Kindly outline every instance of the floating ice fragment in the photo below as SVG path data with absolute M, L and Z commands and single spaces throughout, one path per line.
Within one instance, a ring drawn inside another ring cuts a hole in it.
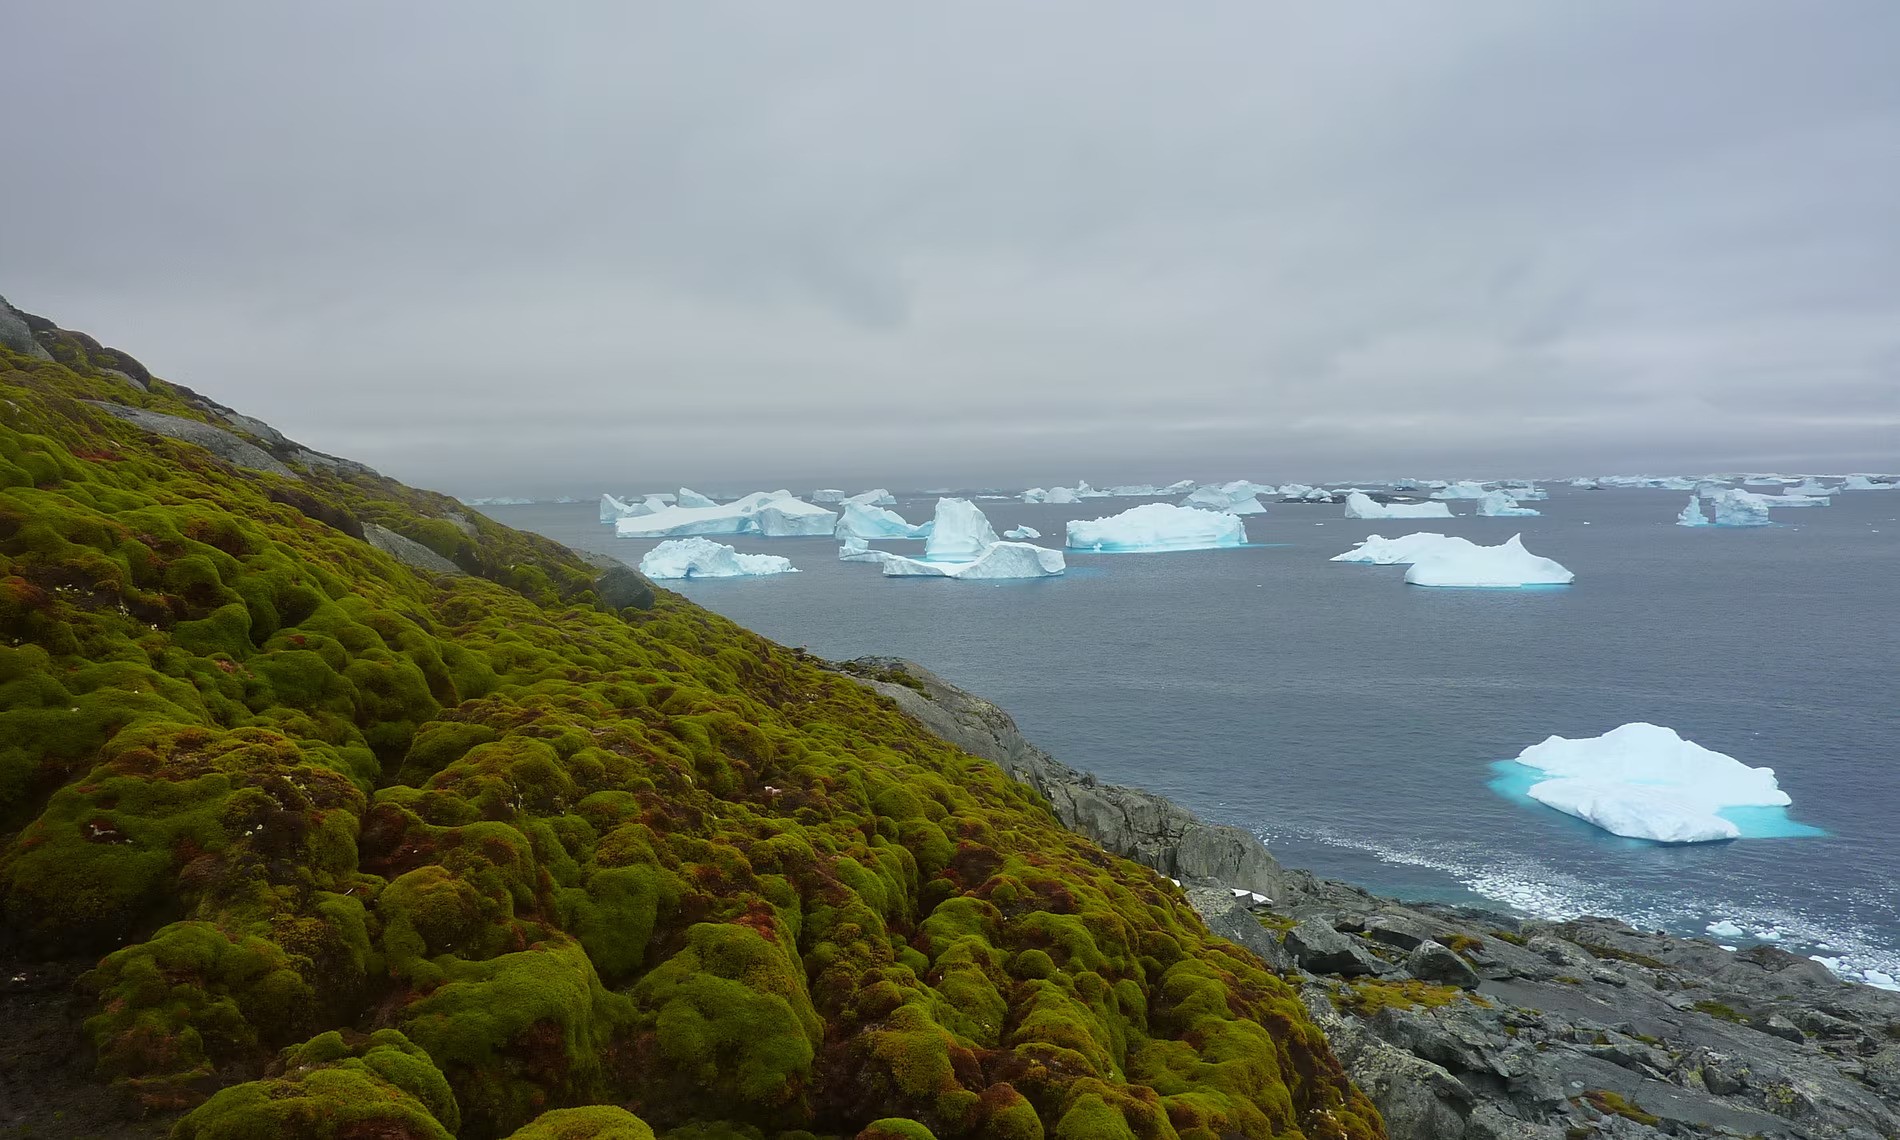
M 663 541 L 641 559 L 639 570 L 650 578 L 659 579 L 760 576 L 796 572 L 790 560 L 781 556 L 738 553 L 733 547 L 697 537 Z

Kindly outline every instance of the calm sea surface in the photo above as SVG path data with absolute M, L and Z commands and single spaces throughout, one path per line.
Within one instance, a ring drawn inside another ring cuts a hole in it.
M 1072 553 L 1063 578 L 1006 583 L 883 578 L 875 565 L 837 562 L 831 538 L 718 538 L 744 551 L 786 554 L 802 572 L 773 578 L 667 583 L 698 602 L 777 640 L 833 659 L 883 653 L 911 658 L 1008 708 L 1029 737 L 1067 763 L 1171 796 L 1209 817 L 1255 829 L 1284 861 L 1401 897 L 1512 905 L 1539 914 L 1609 913 L 1649 927 L 1694 933 L 1721 917 L 1798 950 L 1900 975 L 1900 491 L 1848 493 L 1825 509 L 1784 509 L 1771 529 L 1687 529 L 1671 525 L 1686 493 L 1555 489 L 1540 518 L 1347 521 L 1338 505 L 1277 505 L 1248 520 L 1248 548 L 1149 555 Z M 1791 816 L 1826 835 L 1671 847 L 1620 839 L 1544 807 L 1510 800 L 1487 788 L 1496 762 L 1551 734 L 1586 737 L 1634 720 L 1653 721 L 1753 766 L 1771 765 L 1794 800 Z M 1521 531 L 1527 547 L 1576 571 L 1574 587 L 1520 591 L 1437 590 L 1403 585 L 1403 569 L 1327 562 L 1367 534 L 1395 535 L 1431 529 L 1493 543 Z M 589 504 L 483 508 L 497 520 L 636 563 L 656 540 L 616 540 Z M 1104 498 L 1064 507 L 979 499 L 997 530 L 1028 523 L 1058 546 L 1067 520 L 1112 514 L 1136 501 Z M 913 522 L 929 518 L 934 498 L 910 498 L 896 508 Z M 922 543 L 879 543 L 913 553 Z

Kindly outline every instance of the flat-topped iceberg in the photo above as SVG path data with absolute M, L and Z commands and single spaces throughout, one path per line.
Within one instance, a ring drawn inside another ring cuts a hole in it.
M 1075 520 L 1067 523 L 1066 544 L 1069 549 L 1124 552 L 1158 552 L 1240 546 L 1247 542 L 1244 522 L 1237 515 L 1160 503 L 1139 505 L 1113 516 L 1089 520 Z
M 1790 496 L 1825 497 L 1830 495 L 1841 488 L 1830 488 L 1820 483 L 1812 477 L 1808 477 L 1801 482 L 1784 488 L 1783 495 Z
M 1000 540 L 983 512 L 967 499 L 955 498 L 940 498 L 937 502 L 925 548 L 925 558 L 930 561 L 959 562 L 974 561 Z
M 1504 491 L 1496 490 L 1487 492 L 1480 498 L 1477 512 L 1478 516 L 1495 517 L 1510 517 L 1537 516 L 1541 514 L 1539 510 L 1520 506 L 1517 501 Z
M 1692 494 L 1689 498 L 1685 506 L 1676 518 L 1676 525 L 1688 527 L 1703 527 L 1712 525 L 1701 509 L 1701 501 L 1697 496 Z
M 672 579 L 761 576 L 795 572 L 790 560 L 782 556 L 739 553 L 732 547 L 701 537 L 690 537 L 662 542 L 643 557 L 639 565 L 640 572 L 653 579 Z
M 1003 532 L 1003 537 L 1012 540 L 1020 540 L 1038 538 L 1042 537 L 1041 532 L 1034 528 L 1026 525 L 1022 525 Z
M 835 488 L 816 489 L 812 494 L 810 501 L 819 504 L 836 504 L 842 502 L 848 493 L 841 489 Z M 683 503 L 681 505 L 693 505 Z
M 1439 553 L 1463 553 L 1484 548 L 1464 538 L 1432 532 L 1418 532 L 1389 540 L 1374 533 L 1350 550 L 1333 557 L 1329 561 L 1364 563 L 1379 565 L 1410 564 Z
M 758 534 L 766 536 L 831 535 L 838 516 L 830 510 L 796 499 L 785 489 L 772 492 L 755 492 L 729 504 L 711 507 L 670 506 L 641 515 L 617 519 L 616 536 L 624 538 L 641 538 L 720 534 Z
M 932 528 L 930 523 L 912 525 L 892 510 L 845 499 L 833 533 L 838 537 L 883 538 L 921 538 L 929 534 Z
M 1684 739 L 1669 728 L 1636 721 L 1594 738 L 1572 739 L 1553 736 L 1520 752 L 1515 763 L 1546 773 L 1549 778 L 1528 787 L 1527 794 L 1535 800 L 1621 836 L 1670 843 L 1699 842 L 1739 838 L 1743 832 L 1737 824 L 1716 813 L 1728 808 L 1785 807 L 1793 801 L 1778 785 L 1773 768 L 1755 768 Z
M 942 577 L 964 580 L 1029 578 L 1060 575 L 1066 568 L 1063 552 L 1025 543 L 1000 541 L 992 544 L 972 561 L 954 562 L 921 560 L 885 553 L 881 559 L 885 576 Z
M 1117 485 L 1108 489 L 1109 495 L 1113 497 L 1152 497 L 1161 494 L 1160 490 L 1153 484 L 1141 484 L 1139 485 Z
M 1714 525 L 1728 527 L 1762 526 L 1771 525 L 1769 497 L 1738 489 L 1725 488 L 1707 497 L 1714 514 Z
M 1506 588 L 1536 585 L 1565 585 L 1574 581 L 1574 574 L 1554 560 L 1532 554 L 1523 547 L 1520 536 L 1515 536 L 1498 546 L 1471 546 L 1468 550 L 1444 545 L 1413 562 L 1404 579 L 1408 584 L 1437 587 Z
M 677 492 L 675 499 L 675 504 L 682 507 L 697 508 L 712 507 L 717 505 L 713 499 L 689 488 L 681 487 Z
M 1240 480 L 1221 485 L 1206 485 L 1196 488 L 1181 501 L 1181 506 L 1241 515 L 1262 514 L 1266 511 L 1257 496 L 1263 493 L 1276 494 L 1276 488 Z
M 1453 517 L 1449 508 L 1443 501 L 1415 503 L 1378 503 L 1363 493 L 1355 492 L 1347 496 L 1344 517 L 1355 519 L 1442 518 Z
M 1837 490 L 1844 491 L 1889 491 L 1900 489 L 1900 483 L 1883 481 L 1878 481 L 1868 476 L 1860 474 L 1853 474 L 1845 477 L 1844 481 Z
M 1785 492 L 1781 495 L 1763 496 L 1771 508 L 1779 508 L 1800 507 L 1804 508 L 1819 507 L 1827 507 L 1831 505 L 1831 496 L 1798 495 Z
M 1432 493 L 1431 498 L 1437 500 L 1482 500 L 1486 493 L 1483 483 L 1471 481 L 1459 481 Z

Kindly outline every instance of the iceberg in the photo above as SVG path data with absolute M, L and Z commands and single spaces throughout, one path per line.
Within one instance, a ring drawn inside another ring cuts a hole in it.
M 1154 484 L 1143 484 L 1141 485 L 1118 485 L 1110 488 L 1108 494 L 1113 497 L 1152 497 L 1161 493 Z
M 920 538 L 930 534 L 931 524 L 912 525 L 895 512 L 882 507 L 872 506 L 851 500 L 845 500 L 834 531 L 836 537 L 883 538 Z
M 885 576 L 943 577 L 963 580 L 1028 578 L 1061 575 L 1066 568 L 1063 552 L 1025 543 L 1000 541 L 993 543 L 971 561 L 947 562 L 921 560 L 885 553 L 881 559 Z
M 1524 483 L 1506 483 L 1499 488 L 1502 492 L 1519 501 L 1539 501 L 1548 499 L 1548 493 L 1534 483 L 1522 482 Z
M 1771 508 L 1800 507 L 1827 507 L 1831 505 L 1831 496 L 1797 495 L 1785 491 L 1780 495 L 1762 496 Z
M 1517 501 L 1504 491 L 1497 490 L 1484 493 L 1479 502 L 1476 515 L 1490 517 L 1508 517 L 1537 516 L 1542 513 L 1535 509 L 1520 506 Z
M 635 513 L 634 508 L 629 504 L 610 494 L 602 493 L 599 505 L 599 522 L 604 523 L 611 523 L 622 517 Z
M 831 535 L 838 515 L 833 512 L 794 498 L 787 489 L 771 492 L 756 492 L 723 506 L 701 507 L 665 506 L 645 514 L 617 519 L 615 524 L 617 538 L 646 538 L 717 534 L 759 534 L 767 536 Z
M 1406 583 L 1420 586 L 1505 588 L 1535 585 L 1565 585 L 1574 581 L 1574 574 L 1554 560 L 1532 554 L 1523 547 L 1520 536 L 1514 536 L 1499 546 L 1474 546 L 1468 550 L 1443 545 L 1413 563 L 1405 576 Z
M 1003 537 L 1012 540 L 1022 540 L 1042 537 L 1041 532 L 1034 528 L 1024 525 L 1003 532 Z
M 1792 799 L 1779 788 L 1772 768 L 1755 768 L 1684 739 L 1669 728 L 1636 721 L 1594 738 L 1572 739 L 1553 736 L 1520 752 L 1515 763 L 1543 772 L 1549 778 L 1528 787 L 1529 797 L 1618 835 L 1666 843 L 1701 842 L 1740 838 L 1740 827 L 1716 813 L 1727 808 L 1788 806 Z
M 870 548 L 866 540 L 858 537 L 848 537 L 842 540 L 838 556 L 840 561 L 853 562 L 867 562 L 878 563 L 891 556 L 887 552 Z
M 1746 929 L 1730 920 L 1720 919 L 1706 925 L 1705 931 L 1714 937 L 1732 939 L 1744 937 L 1748 934 Z
M 1701 509 L 1700 498 L 1691 494 L 1686 505 L 1678 515 L 1676 521 L 1676 525 L 1688 527 L 1701 527 L 1711 525 Z
M 1195 484 L 1193 480 L 1183 479 L 1164 487 L 1158 488 L 1156 493 L 1160 495 L 1170 495 L 1184 493 L 1194 488 Z
M 1809 477 L 1800 483 L 1788 486 L 1784 489 L 1783 494 L 1789 496 L 1825 497 L 1834 493 L 1840 488 L 1831 488 L 1821 484 L 1813 478 Z
M 842 502 L 849 503 L 854 502 L 869 506 L 888 507 L 896 505 L 896 499 L 889 490 L 882 488 L 875 488 L 843 499 Z
M 1354 519 L 1439 518 L 1452 517 L 1449 507 L 1441 501 L 1414 503 L 1378 503 L 1365 494 L 1356 492 L 1347 496 L 1344 517 Z
M 643 557 L 639 565 L 640 572 L 653 579 L 761 576 L 796 572 L 789 559 L 774 555 L 740 554 L 732 547 L 698 536 L 662 542 Z
M 1714 513 L 1714 525 L 1730 527 L 1757 526 L 1770 525 L 1768 497 L 1737 489 L 1723 489 L 1708 498 Z
M 1694 491 L 1698 485 L 1698 481 L 1682 477 L 1669 477 L 1645 481 L 1648 486 L 1665 490 Z
M 700 508 L 717 506 L 716 501 L 689 488 L 681 487 L 677 493 L 675 501 L 677 506 Z
M 983 512 L 966 498 L 940 498 L 937 502 L 925 548 L 925 558 L 932 561 L 963 562 L 975 560 L 1000 540 Z
M 1275 495 L 1279 493 L 1277 488 L 1244 480 L 1236 480 L 1222 485 L 1204 485 L 1195 489 L 1181 502 L 1180 506 L 1225 512 L 1238 515 L 1265 514 L 1265 508 L 1257 497 L 1262 494 Z
M 1374 533 L 1348 551 L 1333 557 L 1329 561 L 1364 563 L 1379 565 L 1410 564 L 1435 554 L 1465 554 L 1484 548 L 1462 537 L 1448 536 L 1434 532 L 1418 532 L 1390 540 Z
M 846 492 L 842 489 L 832 488 L 816 489 L 812 494 L 811 501 L 818 504 L 836 504 L 842 502 L 846 496 Z M 681 505 L 698 505 L 681 502 Z
M 1852 474 L 1845 477 L 1844 481 L 1837 490 L 1844 491 L 1888 491 L 1900 489 L 1900 483 L 1882 481 L 1878 481 L 1865 475 L 1857 474 Z
M 1071 520 L 1067 525 L 1066 544 L 1069 549 L 1126 552 L 1152 552 L 1240 546 L 1246 542 L 1245 524 L 1237 515 L 1161 503 L 1139 505 L 1113 516 L 1089 520 Z
M 1322 502 L 1334 502 L 1335 493 L 1322 487 L 1295 483 L 1289 483 L 1279 487 L 1276 493 L 1280 499 L 1287 501 Z
M 1037 487 L 1025 490 L 1019 497 L 1023 503 L 1033 504 L 1046 502 L 1048 493 L 1044 488 Z
M 1073 504 L 1080 502 L 1080 497 L 1076 491 L 1061 487 L 1057 487 L 1049 490 L 1041 501 L 1052 504 Z
M 1433 500 L 1482 500 L 1485 496 L 1486 492 L 1482 484 L 1474 481 L 1460 481 L 1430 494 Z

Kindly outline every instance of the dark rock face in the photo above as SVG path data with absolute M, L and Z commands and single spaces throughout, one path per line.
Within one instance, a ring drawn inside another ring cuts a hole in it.
M 0 345 L 12 351 L 42 360 L 53 360 L 52 353 L 37 340 L 26 317 L 0 297 Z
M 1138 789 L 1100 783 L 1095 777 L 1062 764 L 1026 740 L 1008 714 L 994 704 L 949 684 L 917 664 L 886 658 L 867 658 L 846 664 L 846 671 L 893 701 L 941 737 L 975 755 L 989 759 L 1045 797 L 1065 826 L 1114 852 L 1182 882 L 1215 881 L 1275 899 L 1286 889 L 1282 869 L 1258 839 L 1242 829 L 1207 823 L 1170 800 Z M 880 678 L 904 676 L 911 685 Z
M 1818 964 L 1767 946 L 1731 954 L 1704 940 L 1644 932 L 1601 917 L 1554 923 L 1434 904 L 1406 905 L 1277 864 L 1255 838 L 1237 829 L 1209 826 L 1160 796 L 1106 784 L 1058 762 L 1022 738 L 1007 713 L 907 662 L 863 658 L 842 666 L 949 741 L 997 763 L 1045 796 L 1064 824 L 1117 852 L 1186 882 L 1185 896 L 1215 932 L 1251 950 L 1302 988 L 1303 1001 L 1355 1082 L 1381 1110 L 1392 1140 L 1561 1140 L 1736 1136 L 1863 1140 L 1900 1137 L 1900 995 L 1841 981 Z M 1272 902 L 1250 905 L 1230 887 L 1264 895 Z
M 576 550 L 577 556 L 603 572 L 595 579 L 593 588 L 600 605 L 612 610 L 631 608 L 644 610 L 651 608 L 655 600 L 655 587 L 651 581 L 636 570 L 619 560 L 603 554 Z
M 462 574 L 462 570 L 451 561 L 420 543 L 376 524 L 368 524 L 363 527 L 365 540 L 371 545 L 412 568 L 430 573 L 447 574 Z

